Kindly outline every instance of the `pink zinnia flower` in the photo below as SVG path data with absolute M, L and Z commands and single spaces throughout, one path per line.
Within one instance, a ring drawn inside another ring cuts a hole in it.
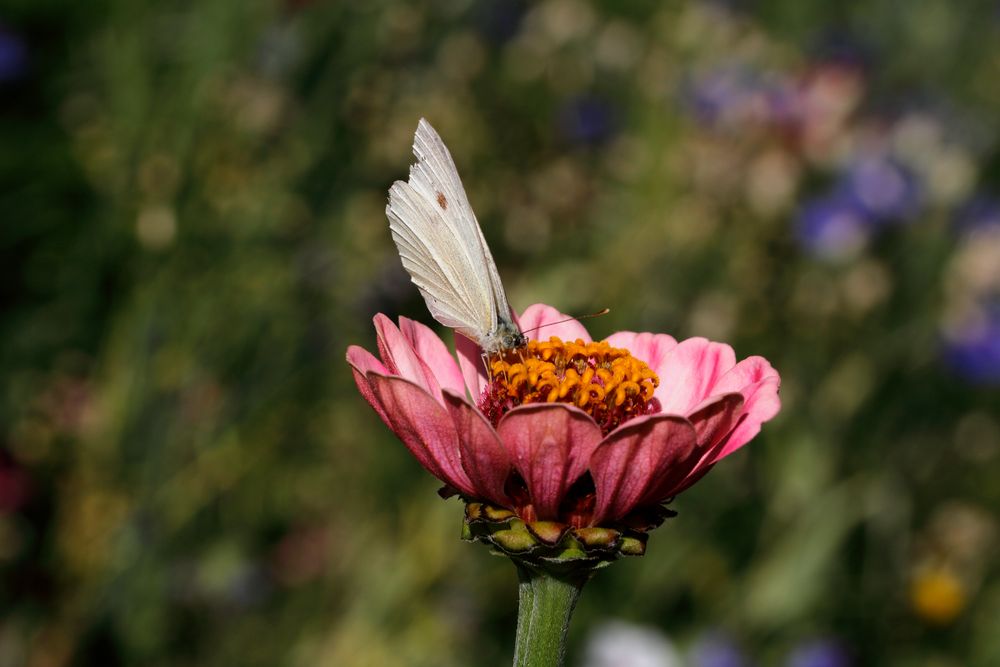
M 779 375 L 763 357 L 750 357 L 738 363 L 731 346 L 698 337 L 679 342 L 667 334 L 619 332 L 595 344 L 582 324 L 567 317 L 548 305 L 537 304 L 527 308 L 518 321 L 532 343 L 504 359 L 491 359 L 491 374 L 484 370 L 480 349 L 463 337 L 457 336 L 458 362 L 440 338 L 424 325 L 402 317 L 398 327 L 380 313 L 374 318 L 380 359 L 360 347 L 351 345 L 346 354 L 361 394 L 426 469 L 468 501 L 480 501 L 512 512 L 525 522 L 554 522 L 577 529 L 626 524 L 634 513 L 657 507 L 699 480 L 714 464 L 749 442 L 779 410 Z

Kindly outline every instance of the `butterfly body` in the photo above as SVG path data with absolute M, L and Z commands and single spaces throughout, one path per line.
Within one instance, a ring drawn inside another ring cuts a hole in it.
M 510 316 L 500 318 L 497 326 L 483 337 L 479 344 L 487 354 L 496 354 L 526 346 L 528 342 L 527 338 Z
M 432 315 L 437 321 L 476 342 L 488 356 L 526 346 L 527 340 L 515 321 L 494 261 L 468 200 L 450 153 L 437 133 L 426 120 L 420 119 L 412 148 L 417 161 L 412 165 L 408 182 L 396 181 L 390 189 L 386 211 L 393 239 L 396 244 L 404 267 L 423 296 Z

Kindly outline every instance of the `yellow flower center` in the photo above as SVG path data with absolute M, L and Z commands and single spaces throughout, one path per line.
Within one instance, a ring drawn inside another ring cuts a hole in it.
M 530 341 L 526 346 L 501 357 L 493 357 L 489 360 L 491 380 L 480 400 L 480 407 L 494 425 L 512 408 L 523 404 L 560 402 L 573 405 L 589 413 L 606 434 L 628 419 L 659 411 L 659 405 L 653 395 L 660 380 L 646 363 L 631 356 L 629 350 L 611 347 L 607 342 L 565 342 L 554 336 L 547 341 Z

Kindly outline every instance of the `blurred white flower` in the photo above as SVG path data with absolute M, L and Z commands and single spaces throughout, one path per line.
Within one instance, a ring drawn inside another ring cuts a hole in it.
M 581 667 L 682 667 L 683 663 L 673 644 L 664 633 L 653 627 L 637 625 L 621 621 L 611 621 L 600 625 L 592 632 L 587 642 Z

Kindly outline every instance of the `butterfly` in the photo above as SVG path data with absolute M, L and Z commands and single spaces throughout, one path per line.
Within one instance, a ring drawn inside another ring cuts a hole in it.
M 527 339 L 515 321 L 495 263 L 470 205 L 452 157 L 439 135 L 425 119 L 420 118 L 414 138 L 413 151 L 417 161 L 411 166 L 408 182 L 397 181 L 391 186 L 386 211 L 392 236 L 404 267 L 423 297 L 432 316 L 439 322 L 477 343 L 486 355 L 500 354 L 526 346 Z

